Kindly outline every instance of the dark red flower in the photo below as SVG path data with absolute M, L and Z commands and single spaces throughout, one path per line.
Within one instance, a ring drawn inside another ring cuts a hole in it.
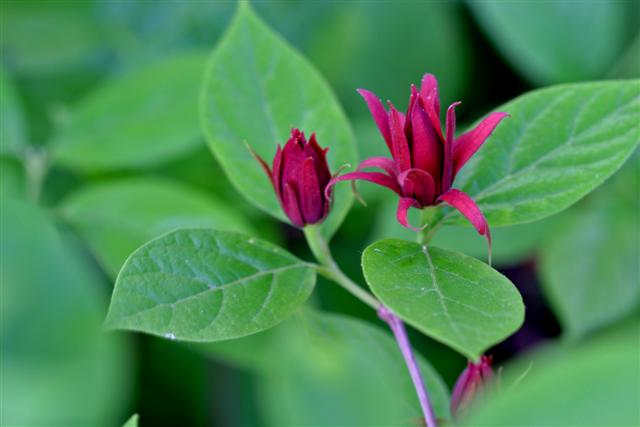
M 403 226 L 414 229 L 408 224 L 407 215 L 409 207 L 422 208 L 444 202 L 459 210 L 490 243 L 490 231 L 485 218 L 473 200 L 466 194 L 451 187 L 458 172 L 481 146 L 494 129 L 507 114 L 499 112 L 490 114 L 474 129 L 455 138 L 455 108 L 459 102 L 449 105 L 446 116 L 446 137 L 442 131 L 440 121 L 440 105 L 437 82 L 433 75 L 427 73 L 422 80 L 420 92 L 412 84 L 409 104 L 406 114 L 397 111 L 390 101 L 388 111 L 374 93 L 359 88 L 393 158 L 375 157 L 364 160 L 358 167 L 357 171 L 345 174 L 334 179 L 329 184 L 329 188 L 338 182 L 348 180 L 364 180 L 389 188 L 400 196 L 397 212 L 397 219 Z M 384 172 L 362 171 L 367 168 L 378 168 Z
M 327 186 L 332 177 L 326 159 L 327 148 L 323 149 L 318 145 L 314 132 L 307 143 L 303 132 L 298 129 L 292 129 L 290 138 L 286 143 L 283 150 L 278 144 L 271 171 L 266 161 L 254 154 L 270 178 L 281 206 L 293 225 L 299 227 L 320 222 L 327 216 L 330 206 L 330 190 Z M 327 199 L 323 196 L 327 194 Z
M 482 390 L 486 388 L 493 378 L 492 364 L 492 360 L 491 356 L 482 356 L 478 364 L 469 361 L 467 366 L 457 380 L 452 393 L 451 404 L 451 413 L 454 415 L 464 412 L 469 405 Z

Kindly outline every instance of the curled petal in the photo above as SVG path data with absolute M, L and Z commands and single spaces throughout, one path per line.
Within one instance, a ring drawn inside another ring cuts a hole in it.
M 456 209 L 469 220 L 479 234 L 486 237 L 488 247 L 488 255 L 489 263 L 491 263 L 491 236 L 489 226 L 482 212 L 472 198 L 462 191 L 455 189 L 451 189 L 440 196 L 437 201 L 446 203 Z
M 461 135 L 455 142 L 453 150 L 453 178 L 482 145 L 501 121 L 510 114 L 502 112 L 494 112 L 481 121 L 475 128 Z
M 404 117 L 395 108 L 391 102 L 389 102 L 390 112 L 390 120 L 389 120 L 393 150 L 392 154 L 394 159 L 399 166 L 399 170 L 405 170 L 411 168 L 411 159 L 409 147 L 404 130 Z
M 413 227 L 408 223 L 408 219 L 407 217 L 409 208 L 411 207 L 420 208 L 420 204 L 415 200 L 411 198 L 405 197 L 401 197 L 398 204 L 396 216 L 399 223 L 405 227 L 410 229 L 414 231 L 421 231 L 422 228 Z
M 396 162 L 390 159 L 383 157 L 372 157 L 363 161 L 359 164 L 358 169 L 359 170 L 366 168 L 378 168 L 384 170 L 389 176 L 393 177 L 397 176 L 399 172 Z
M 330 181 L 325 189 L 325 198 L 330 199 L 330 189 L 339 182 L 344 181 L 364 180 L 390 189 L 400 195 L 401 195 L 401 190 L 396 180 L 388 175 L 378 172 L 365 172 L 357 171 L 355 172 L 351 172 L 334 178 Z
M 315 169 L 313 158 L 308 157 L 303 164 L 302 176 L 300 194 L 301 213 L 306 224 L 314 224 L 322 219 L 325 211 L 324 206 L 326 202 L 323 196 Z
M 455 107 L 461 103 L 459 102 L 455 102 L 448 107 L 446 121 L 446 138 L 444 146 L 443 176 L 442 183 L 442 187 L 441 191 L 445 192 L 449 190 L 451 186 L 453 175 L 453 146 L 456 124 Z
M 282 205 L 283 209 L 294 226 L 300 227 L 304 227 L 304 221 L 299 207 L 298 198 L 296 193 L 294 189 L 290 184 L 286 183 L 284 186 L 283 191 Z
M 412 137 L 413 141 L 411 146 L 413 165 L 414 168 L 422 169 L 430 173 L 436 179 L 440 181 L 442 174 L 442 170 L 443 152 L 442 145 L 432 124 L 422 107 L 419 105 L 414 107 L 411 113 L 412 131 Z
M 372 116 L 380 131 L 386 143 L 391 154 L 393 155 L 392 142 L 389 124 L 389 118 L 387 112 L 379 98 L 374 93 L 364 89 L 357 89 L 358 93 L 363 97 L 370 111 Z
M 324 185 L 332 178 L 326 158 L 327 153 L 329 149 L 328 147 L 322 149 L 317 142 L 315 131 L 311 136 L 308 143 L 305 147 L 305 153 L 312 156 L 314 160 L 314 167 L 320 184 Z
M 427 206 L 433 204 L 436 193 L 435 181 L 429 173 L 423 170 L 414 168 L 402 172 L 398 177 L 398 181 L 406 197 L 413 194 L 421 206 Z

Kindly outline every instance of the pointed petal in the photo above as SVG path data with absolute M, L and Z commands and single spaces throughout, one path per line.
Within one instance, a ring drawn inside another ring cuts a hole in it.
M 357 89 L 358 93 L 363 97 L 370 111 L 372 116 L 380 131 L 388 147 L 391 154 L 393 155 L 392 144 L 388 114 L 379 98 L 374 93 L 364 89 Z
M 402 171 L 411 168 L 411 160 L 409 146 L 404 131 L 404 121 L 400 113 L 395 108 L 391 102 L 389 102 L 390 112 L 390 120 L 389 120 L 393 150 L 392 154 L 394 159 L 399 166 L 399 170 Z
M 328 152 L 328 148 L 322 149 L 317 142 L 315 133 L 313 133 L 310 138 L 308 144 L 304 147 L 304 151 L 307 156 L 313 157 L 314 162 L 314 166 L 319 184 L 322 186 L 326 185 L 331 178 L 331 174 L 329 168 L 326 158 L 326 153 Z
M 431 122 L 428 118 L 424 110 L 420 105 L 415 105 L 412 111 L 412 136 L 413 142 L 411 147 L 412 153 L 413 167 L 422 169 L 428 172 L 440 182 L 442 175 L 443 149 L 435 130 Z
M 284 185 L 283 192 L 282 207 L 288 217 L 294 226 L 303 227 L 304 223 L 302 215 L 300 211 L 297 194 L 292 186 L 287 183 Z
M 441 192 L 445 192 L 449 190 L 451 186 L 453 175 L 453 146 L 456 124 L 455 107 L 461 103 L 459 102 L 455 102 L 448 107 L 446 121 L 446 137 L 444 147 L 443 175 Z
M 405 134 L 410 141 L 412 132 L 412 112 L 417 102 L 419 94 L 415 86 L 412 83 L 411 87 L 411 91 L 409 103 L 406 112 L 404 127 Z
M 491 236 L 489 226 L 482 212 L 472 198 L 462 191 L 455 189 L 451 189 L 438 198 L 438 201 L 444 202 L 456 209 L 469 220 L 479 234 L 486 237 L 488 246 L 489 264 L 491 259 Z
M 405 196 L 414 195 L 421 206 L 428 206 L 433 204 L 435 197 L 436 191 L 434 178 L 429 173 L 419 169 L 414 168 L 403 172 L 398 177 L 398 181 Z
M 256 159 L 263 169 L 271 181 L 273 179 L 271 170 L 269 166 L 264 159 L 257 154 L 249 144 L 246 144 L 247 149 L 248 149 L 252 156 Z
M 502 112 L 494 112 L 481 121 L 475 128 L 463 134 L 455 140 L 453 158 L 453 179 L 460 170 L 482 145 L 501 121 L 510 114 Z
M 398 204 L 396 216 L 399 223 L 405 227 L 411 229 L 415 231 L 420 231 L 421 228 L 414 227 L 409 224 L 407 216 L 410 207 L 420 208 L 419 203 L 413 199 L 405 197 L 401 197 Z
M 429 105 L 434 112 L 439 122 L 440 112 L 440 103 L 438 89 L 438 84 L 437 80 L 433 74 L 425 74 L 422 79 L 420 93 L 424 99 L 427 105 Z
M 282 158 L 283 152 L 279 143 L 277 147 L 276 155 L 274 156 L 273 165 L 272 180 L 274 188 L 279 199 L 281 199 L 282 193 L 281 185 L 282 173 Z
M 300 193 L 300 199 L 301 211 L 305 224 L 311 224 L 315 223 L 324 217 L 324 205 L 325 201 L 320 188 L 314 165 L 314 158 L 308 157 L 303 164 L 302 179 Z
M 392 177 L 396 177 L 399 172 L 396 163 L 391 159 L 383 157 L 372 157 L 363 161 L 359 164 L 358 169 L 359 170 L 366 168 L 378 168 L 384 170 L 388 175 Z
M 355 172 L 351 172 L 332 179 L 327 186 L 325 190 L 325 198 L 330 199 L 330 189 L 339 182 L 344 181 L 348 181 L 361 180 L 370 182 L 390 189 L 401 196 L 401 191 L 400 187 L 395 179 L 385 174 L 378 172 L 363 172 L 357 171 Z

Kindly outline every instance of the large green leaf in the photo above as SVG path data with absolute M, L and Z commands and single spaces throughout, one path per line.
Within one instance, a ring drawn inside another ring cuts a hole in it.
M 491 227 L 531 222 L 561 211 L 574 203 L 595 188 L 620 167 L 640 141 L 640 80 L 563 85 L 535 91 L 524 95 L 498 108 L 511 114 L 496 130 L 473 159 L 462 171 L 455 184 L 474 198 L 488 218 Z
M 305 307 L 278 327 L 242 339 L 208 344 L 194 344 L 193 347 L 229 364 L 253 371 L 257 375 L 261 409 L 268 425 L 415 425 L 422 415 L 410 377 L 396 343 L 387 329 L 383 330 L 366 322 L 341 315 L 324 313 Z M 442 419 L 449 419 L 448 392 L 438 374 L 420 354 L 416 355 L 437 416 Z
M 481 400 L 462 424 L 466 426 L 518 427 L 523 426 L 613 426 L 628 427 L 640 425 L 640 412 L 637 407 L 640 400 L 640 365 L 638 361 L 638 329 L 640 325 L 636 322 L 623 329 L 616 331 L 576 347 L 550 349 L 505 369 L 502 384 L 515 384 L 496 396 Z M 522 378 L 522 372 L 528 369 L 528 374 Z
M 54 159 L 67 167 L 86 172 L 138 168 L 160 163 L 192 149 L 201 143 L 201 133 L 198 121 L 198 96 L 201 77 L 205 69 L 206 56 L 199 53 L 189 53 L 167 59 L 107 82 L 93 93 L 73 110 L 69 121 L 54 137 Z
M 486 349 L 508 337 L 520 327 L 524 318 L 524 308 L 521 296 L 509 280 L 491 267 L 475 259 L 459 253 L 400 240 L 390 239 L 376 242 L 363 252 L 362 265 L 365 278 L 375 295 L 401 318 L 433 338 L 451 347 L 472 359 L 477 359 Z
M 212 54 L 203 90 L 202 119 L 209 144 L 233 184 L 254 204 L 279 218 L 284 218 L 269 180 L 243 143 L 247 142 L 257 153 L 270 162 L 276 152 L 276 144 L 285 144 L 292 127 L 298 127 L 309 134 L 316 132 L 320 145 L 331 147 L 328 158 L 332 172 L 345 163 L 354 163 L 356 159 L 354 138 L 348 122 L 329 86 L 312 66 L 259 19 L 245 2 L 241 2 L 232 24 Z M 339 226 L 350 205 L 351 199 L 350 190 L 343 186 L 337 190 L 333 210 L 323 228 L 329 235 Z
M 26 133 L 24 120 L 21 106 L 15 88 L 2 68 L 0 70 L 0 122 L 2 122 L 0 136 L 0 154 L 20 154 L 26 144 Z
M 44 212 L 35 207 L 3 196 L 1 214 L 0 281 L 2 285 L 0 336 L 1 362 L 0 424 L 16 426 L 35 425 L 115 425 L 126 405 L 130 383 L 128 344 L 115 334 L 105 334 L 102 328 L 103 310 L 107 302 L 101 278 L 71 239 L 57 231 Z
M 202 227 L 223 228 L 230 231 L 250 231 L 250 227 L 239 213 L 230 206 L 196 190 L 175 182 L 154 178 L 130 178 L 113 181 L 90 184 L 74 193 L 65 200 L 60 207 L 60 212 L 64 219 L 73 225 L 88 242 L 106 270 L 115 278 L 127 257 L 138 247 L 155 237 L 178 228 L 193 228 Z
M 240 234 L 206 229 L 185 229 L 171 232 L 144 245 L 131 255 L 118 275 L 106 323 L 109 327 L 145 332 L 171 339 L 198 341 L 215 341 L 245 336 L 274 326 L 290 315 L 311 294 L 315 281 L 315 273 L 311 266 L 272 244 Z
M 625 47 L 628 38 L 631 21 L 625 14 L 631 12 L 629 3 L 582 1 L 537 2 L 533 1 L 507 2 L 488 0 L 488 1 L 466 1 L 481 26 L 504 56 L 530 81 L 537 84 L 546 84 L 595 79 L 603 76 L 609 70 Z
M 640 288 L 638 284 L 638 261 L 640 257 L 640 240 L 638 236 L 638 220 L 639 216 L 638 185 L 640 181 L 640 169 L 636 158 L 635 168 L 624 168 L 614 181 L 603 186 L 594 199 L 567 212 L 557 231 L 541 249 L 542 285 L 546 295 L 562 323 L 565 337 L 578 338 L 599 328 L 619 320 L 631 314 L 640 304 Z

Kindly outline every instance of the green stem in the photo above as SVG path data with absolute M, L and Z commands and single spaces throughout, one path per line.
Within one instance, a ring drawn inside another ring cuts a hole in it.
M 40 197 L 45 175 L 47 174 L 48 164 L 47 154 L 44 149 L 39 149 L 34 147 L 27 150 L 24 156 L 25 161 L 24 163 L 27 186 L 27 193 L 31 200 L 37 203 Z
M 322 235 L 319 226 L 309 225 L 304 228 L 304 233 L 310 248 L 312 252 L 321 265 L 316 266 L 317 272 L 327 278 L 337 283 L 357 298 L 377 311 L 381 304 L 377 299 L 345 275 L 335 261 L 332 256 L 327 242 Z

